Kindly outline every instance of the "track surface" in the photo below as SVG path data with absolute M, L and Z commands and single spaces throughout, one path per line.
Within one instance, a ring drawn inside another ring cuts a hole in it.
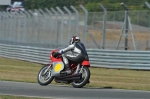
M 38 84 L 32 83 L 14 82 L 4 81 L 0 81 L 0 94 L 9 95 L 29 96 L 34 97 L 42 97 L 46 98 L 61 99 L 150 99 L 150 91 L 143 91 L 129 90 L 111 89 L 107 89 L 89 88 L 74 88 L 70 86 L 59 86 L 55 85 L 41 86 Z

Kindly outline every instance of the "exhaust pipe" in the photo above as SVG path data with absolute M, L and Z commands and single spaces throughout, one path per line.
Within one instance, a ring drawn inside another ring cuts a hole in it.
M 65 81 L 76 80 L 80 80 L 82 78 L 80 77 L 71 77 L 73 78 L 68 78 L 62 79 L 60 80 Z
M 67 81 L 65 80 L 80 80 L 82 78 L 82 74 L 80 72 L 79 74 L 69 75 L 60 77 L 56 77 L 56 79 Z

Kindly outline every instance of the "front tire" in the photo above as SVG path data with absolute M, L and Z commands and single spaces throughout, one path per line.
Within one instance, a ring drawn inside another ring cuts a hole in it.
M 81 80 L 77 81 L 74 81 L 71 83 L 74 88 L 81 88 L 86 85 L 89 81 L 90 77 L 90 72 L 89 68 L 84 66 L 81 71 L 82 75 L 82 76 Z
M 53 81 L 54 77 L 51 75 L 52 67 L 48 65 L 46 65 L 42 67 L 38 74 L 38 75 L 37 79 L 39 84 L 43 86 L 45 86 L 49 84 Z

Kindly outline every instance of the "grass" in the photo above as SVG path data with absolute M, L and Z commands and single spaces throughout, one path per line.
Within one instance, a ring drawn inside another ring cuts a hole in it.
M 45 99 L 47 98 L 42 98 L 30 97 L 19 96 L 15 96 L 5 95 L 0 95 L 0 99 Z
M 92 68 L 91 71 L 92 72 L 91 79 L 91 86 L 109 88 L 115 88 L 124 89 L 141 90 L 150 90 L 150 84 L 149 86 L 150 78 L 150 72 L 148 71 L 144 71 L 130 70 L 126 70 L 112 69 L 96 68 Z
M 150 72 L 148 71 L 133 70 L 121 69 L 115 69 L 97 68 L 93 68 L 91 67 L 90 69 L 91 73 L 90 84 L 85 85 L 88 87 L 105 88 L 113 88 L 122 89 L 141 90 L 146 90 L 150 91 L 150 83 L 149 85 L 150 79 Z M 29 62 L 12 59 L 2 58 L 0 58 L 0 80 L 9 81 L 28 82 L 37 83 L 37 75 L 39 71 L 43 65 Z M 54 84 L 56 83 L 54 82 L 53 82 Z

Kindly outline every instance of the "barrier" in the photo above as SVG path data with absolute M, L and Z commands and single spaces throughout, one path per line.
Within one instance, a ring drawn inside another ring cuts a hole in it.
M 128 51 L 122 50 L 111 50 L 93 49 L 87 49 L 87 51 L 89 55 L 90 62 L 92 67 L 96 67 L 113 68 L 118 68 L 129 69 L 146 70 L 150 70 L 150 51 L 132 51 L 126 50 Z M 33 47 L 27 46 L 9 45 L 4 44 L 0 44 L 0 56 L 9 58 L 13 58 L 21 60 L 25 60 L 27 61 L 39 63 L 44 64 L 46 64 L 50 62 L 49 57 L 50 53 L 52 49 L 44 48 Z

